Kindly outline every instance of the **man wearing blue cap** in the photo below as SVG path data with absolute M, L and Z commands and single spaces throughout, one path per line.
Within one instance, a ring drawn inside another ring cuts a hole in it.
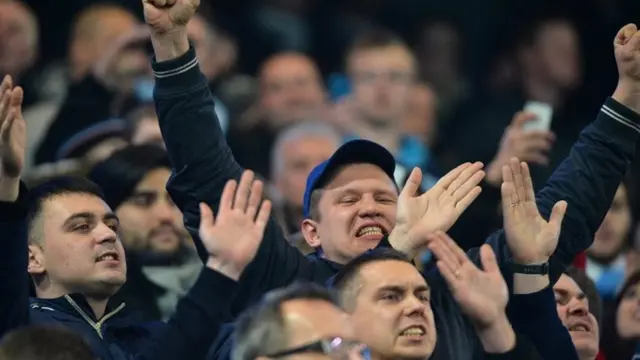
M 414 197 L 422 174 L 415 169 L 402 192 L 398 196 L 388 171 L 386 154 L 369 143 L 347 143 L 322 169 L 313 172 L 308 203 L 309 218 L 304 221 L 303 229 L 306 241 L 323 249 L 324 255 L 306 258 L 288 244 L 275 221 L 270 219 L 254 259 L 240 278 L 233 309 L 236 314 L 269 290 L 287 285 L 297 278 L 322 283 L 338 271 L 344 262 L 366 248 L 389 245 L 409 255 L 428 244 L 428 235 L 437 230 L 447 231 L 478 191 L 476 185 L 483 174 L 479 164 L 464 164 L 447 175 L 425 195 Z M 542 190 L 535 197 L 527 166 L 514 159 L 503 171 L 503 201 L 506 205 L 505 227 L 488 238 L 503 271 L 548 274 L 553 284 L 577 254 L 589 247 L 635 152 L 635 145 L 640 137 L 640 35 L 634 24 L 620 30 L 614 43 L 620 79 L 616 92 L 605 103 L 595 122 L 584 130 L 568 157 L 557 169 Z M 150 25 L 155 54 L 153 67 L 156 78 L 155 100 L 163 137 L 169 153 L 174 173 L 167 186 L 171 196 L 184 215 L 185 224 L 204 255 L 197 230 L 200 220 L 199 203 L 204 202 L 217 209 L 225 185 L 229 180 L 241 178 L 237 190 L 248 194 L 253 184 L 253 174 L 242 169 L 234 160 L 215 117 L 213 98 L 199 69 L 194 49 L 189 44 L 185 26 L 199 4 L 199 0 L 144 0 L 146 21 Z M 543 240 L 566 210 L 557 249 L 549 248 Z M 452 321 L 447 338 L 474 340 L 456 321 Z M 471 249 L 468 254 L 474 260 L 478 259 L 478 249 Z M 530 233 L 539 234 L 535 241 L 525 241 Z

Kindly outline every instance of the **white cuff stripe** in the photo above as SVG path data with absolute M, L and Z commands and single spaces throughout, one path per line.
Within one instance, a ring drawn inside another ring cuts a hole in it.
M 165 71 L 154 71 L 154 74 L 156 78 L 166 78 L 179 75 L 188 71 L 197 66 L 198 66 L 199 63 L 197 58 L 193 59 L 187 63 L 175 69 L 173 69 Z
M 615 111 L 606 105 L 602 105 L 601 111 L 610 117 L 626 126 L 631 128 L 636 131 L 640 133 L 640 126 L 639 124 L 635 124 L 633 121 L 626 118 Z

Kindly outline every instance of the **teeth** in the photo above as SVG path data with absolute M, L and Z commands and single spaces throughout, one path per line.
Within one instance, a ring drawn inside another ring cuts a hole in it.
M 363 228 L 358 231 L 357 236 L 374 235 L 382 235 L 383 233 L 382 228 L 378 226 L 368 226 Z
M 405 336 L 420 335 L 424 335 L 424 332 L 422 328 L 418 327 L 411 327 L 402 332 L 401 336 L 402 335 Z
M 582 332 L 586 332 L 587 330 L 586 326 L 582 325 L 575 325 L 577 326 L 573 326 L 568 330 L 573 331 Z
M 105 254 L 107 255 L 100 256 L 98 259 L 98 261 L 102 261 L 107 260 L 107 261 L 112 260 L 116 260 L 116 257 L 114 255 L 110 254 Z

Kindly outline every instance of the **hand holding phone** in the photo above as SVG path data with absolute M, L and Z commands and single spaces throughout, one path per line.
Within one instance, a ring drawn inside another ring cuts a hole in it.
M 522 126 L 522 130 L 526 132 L 533 131 L 549 131 L 551 126 L 552 116 L 553 118 L 553 109 L 551 105 L 545 103 L 534 101 L 528 101 L 525 105 L 523 109 L 525 113 L 529 113 L 535 115 L 535 119 L 529 120 Z

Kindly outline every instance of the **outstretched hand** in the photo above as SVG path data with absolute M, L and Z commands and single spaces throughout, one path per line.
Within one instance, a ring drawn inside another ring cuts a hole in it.
M 426 247 L 429 236 L 437 231 L 448 231 L 460 216 L 478 196 L 481 191 L 479 184 L 485 176 L 482 162 L 462 164 L 442 177 L 432 188 L 422 195 L 417 195 L 422 179 L 422 174 L 419 168 L 414 168 L 399 196 L 398 201 L 396 225 L 389 237 L 389 241 L 394 248 L 412 257 L 420 250 Z
M 508 300 L 508 288 L 499 268 L 493 251 L 489 245 L 483 245 L 480 250 L 481 261 L 483 269 L 479 269 L 476 265 L 472 263 L 464 251 L 446 234 L 441 232 L 432 235 L 429 247 L 437 259 L 437 267 L 447 283 L 454 298 L 462 310 L 471 320 L 477 328 L 482 329 L 491 327 L 497 321 L 505 317 L 505 310 Z
M 25 160 L 26 138 L 26 126 L 22 112 L 22 105 L 24 94 L 22 88 L 18 86 L 14 87 L 11 77 L 7 75 L 4 78 L 0 86 L 0 177 L 3 179 L 18 179 L 22 172 Z
M 514 260 L 517 263 L 525 265 L 546 263 L 556 249 L 560 234 L 562 221 L 566 212 L 567 206 L 567 201 L 560 201 L 554 205 L 548 222 L 541 216 L 538 210 L 530 172 L 528 166 L 525 162 L 521 162 L 516 158 L 512 158 L 508 164 L 503 167 L 503 183 L 501 187 L 505 235 Z
M 239 184 L 234 180 L 228 180 L 223 191 L 217 216 L 214 217 L 212 210 L 204 203 L 200 203 L 201 219 L 199 233 L 201 239 L 210 256 L 209 266 L 231 278 L 237 280 L 246 266 L 252 261 L 262 240 L 271 209 L 271 204 L 269 200 L 262 200 L 263 183 L 259 180 L 254 180 L 254 173 L 247 170 L 242 175 Z

